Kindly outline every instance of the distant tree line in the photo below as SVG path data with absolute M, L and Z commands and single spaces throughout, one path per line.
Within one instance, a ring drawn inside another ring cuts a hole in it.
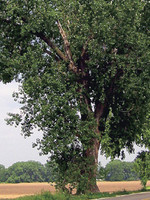
M 140 180 L 142 185 L 145 190 L 148 179 L 149 181 L 150 179 L 150 151 L 141 151 L 143 152 L 139 152 L 134 162 L 128 162 L 117 160 L 110 161 L 105 167 L 102 167 L 100 163 L 99 163 L 97 175 L 97 179 L 99 179 L 107 181 L 129 181 Z
M 117 160 L 110 161 L 104 168 L 99 162 L 97 174 L 97 179 L 103 180 L 106 181 L 128 181 L 141 180 L 141 184 L 145 187 L 146 187 L 147 180 L 150 179 L 150 157 L 148 152 L 140 152 L 134 162 L 128 162 Z M 57 173 L 57 167 L 54 163 L 50 162 L 44 165 L 39 162 L 33 161 L 29 161 L 25 162 L 18 162 L 7 168 L 4 167 L 6 166 L 0 165 L 0 182 L 12 183 L 31 182 L 53 182 L 57 181 L 58 178 Z
M 102 165 L 100 163 L 98 167 L 97 179 L 99 179 L 107 181 L 128 181 L 139 180 L 139 178 L 138 174 L 135 170 L 135 162 L 128 162 L 117 160 L 112 160 L 114 161 L 110 161 L 105 167 L 100 166 Z
M 55 176 L 53 172 L 52 174 L 52 169 L 49 165 L 48 163 L 44 165 L 43 165 L 39 162 L 33 161 L 29 161 L 27 162 L 18 162 L 7 168 L 6 168 L 2 165 L 0 165 L 0 182 L 14 183 L 27 182 L 52 182 L 55 180 Z

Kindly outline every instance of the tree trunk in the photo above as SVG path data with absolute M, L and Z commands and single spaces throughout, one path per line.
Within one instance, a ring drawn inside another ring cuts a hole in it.
M 100 191 L 97 185 L 96 180 L 97 171 L 98 161 L 98 155 L 100 143 L 98 139 L 94 138 L 96 139 L 93 139 L 93 146 L 91 148 L 87 149 L 86 153 L 87 159 L 88 157 L 91 162 L 89 165 L 89 169 L 88 184 L 88 191 L 92 193 L 95 193 L 100 192 Z

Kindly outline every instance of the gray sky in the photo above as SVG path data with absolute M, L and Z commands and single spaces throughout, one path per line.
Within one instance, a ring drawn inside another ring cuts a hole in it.
M 41 135 L 37 132 L 32 136 L 28 138 L 25 139 L 20 133 L 21 132 L 19 126 L 17 129 L 13 126 L 8 126 L 4 120 L 5 119 L 7 118 L 7 113 L 11 112 L 16 114 L 19 109 L 20 105 L 16 102 L 13 100 L 12 93 L 17 90 L 18 86 L 15 82 L 14 82 L 9 84 L 3 85 L 5 84 L 0 83 L 0 128 L 1 126 L 0 133 L 0 164 L 2 164 L 6 167 L 7 167 L 18 161 L 23 161 L 34 160 L 39 161 L 44 164 L 45 162 L 46 164 L 47 157 L 45 156 L 39 156 L 39 151 L 36 150 L 38 149 L 32 148 L 32 143 L 36 141 L 36 139 Z
M 20 134 L 20 127 L 16 128 L 13 126 L 8 126 L 4 120 L 5 119 L 7 118 L 7 113 L 11 112 L 16 114 L 19 109 L 20 105 L 16 102 L 13 100 L 12 93 L 18 89 L 18 85 L 14 82 L 8 84 L 3 85 L 5 84 L 0 83 L 0 135 L 0 164 L 2 164 L 6 167 L 8 167 L 14 163 L 20 161 L 24 161 L 33 160 L 41 162 L 42 164 L 46 163 L 46 161 L 48 157 L 46 156 L 39 156 L 39 152 L 36 148 L 32 148 L 32 143 L 34 143 L 36 139 L 36 138 L 40 137 L 40 132 L 39 134 L 36 130 L 34 135 L 26 139 Z M 137 147 L 136 148 L 135 154 L 130 155 L 126 153 L 126 161 L 133 161 L 136 156 L 136 153 L 142 149 Z M 100 156 L 99 159 L 101 163 L 103 166 L 111 160 L 108 159 L 106 160 L 104 156 Z

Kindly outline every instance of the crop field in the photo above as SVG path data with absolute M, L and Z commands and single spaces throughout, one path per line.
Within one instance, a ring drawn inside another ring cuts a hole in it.
M 30 195 L 38 194 L 44 191 L 49 191 L 52 193 L 56 192 L 55 191 L 54 185 L 53 185 L 49 183 L 20 183 L 18 184 L 0 184 L 0 199 L 11 199 L 23 196 Z M 107 182 L 103 181 L 105 182 L 99 182 L 97 183 L 99 188 L 101 192 L 109 192 L 122 191 L 126 190 L 127 191 L 131 191 L 138 190 L 142 188 L 140 182 L 141 181 L 137 181 L 119 182 Z M 147 186 L 150 186 L 150 182 L 149 180 Z

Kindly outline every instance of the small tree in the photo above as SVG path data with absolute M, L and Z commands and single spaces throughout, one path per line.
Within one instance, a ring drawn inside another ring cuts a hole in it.
M 141 183 L 144 189 L 146 188 L 147 181 L 149 180 L 150 176 L 150 152 L 146 151 L 141 151 L 143 152 L 139 153 L 135 161 L 135 170 L 137 173 L 141 181 Z

